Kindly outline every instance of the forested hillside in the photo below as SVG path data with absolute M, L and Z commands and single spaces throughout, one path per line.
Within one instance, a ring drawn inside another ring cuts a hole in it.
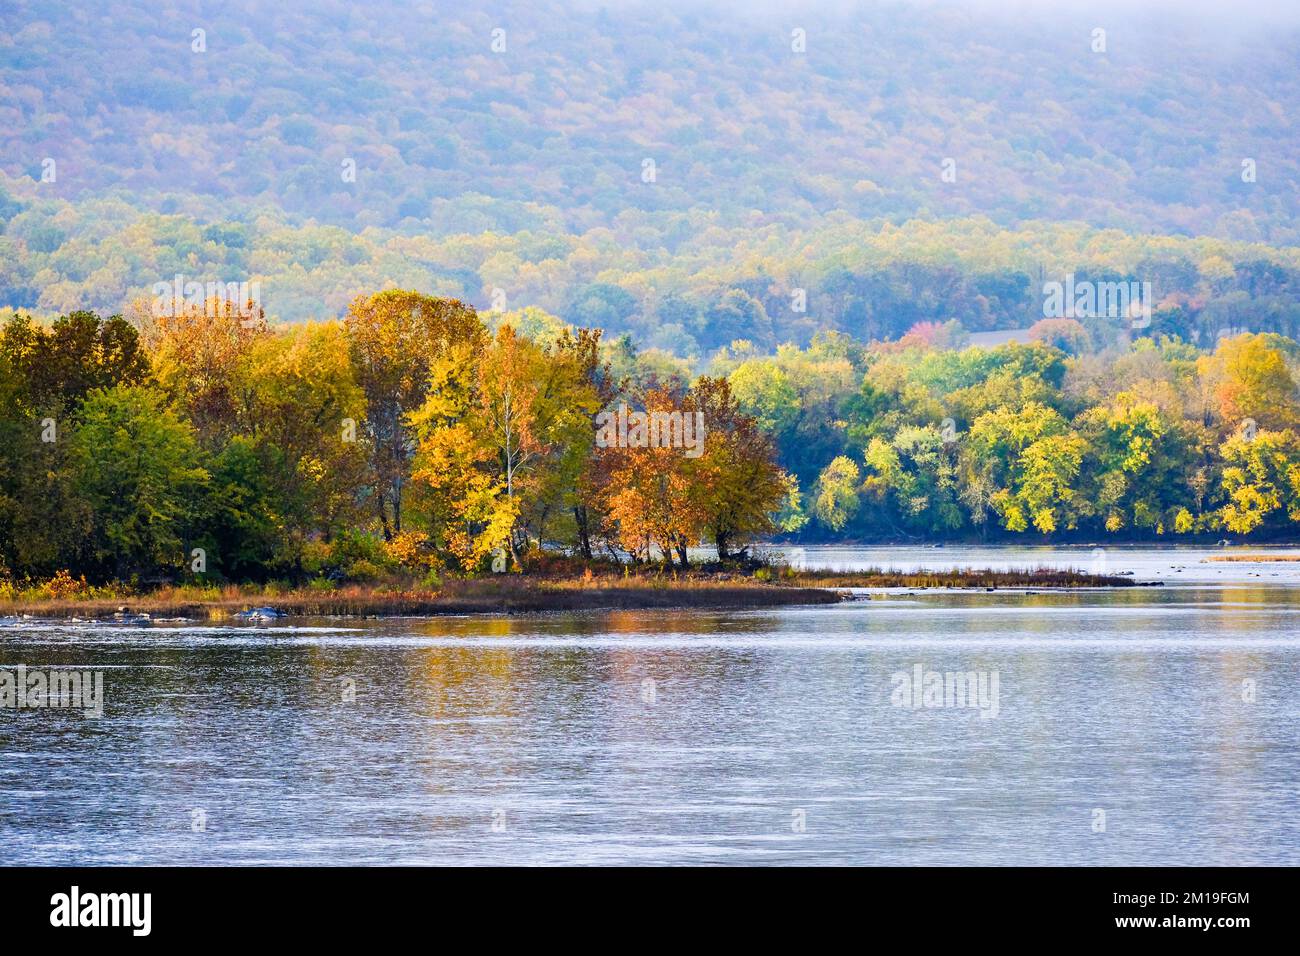
M 481 308 L 538 306 L 572 321 L 701 359 L 742 332 L 765 348 L 834 328 L 864 339 L 898 337 L 916 322 L 958 320 L 970 331 L 1027 326 L 1040 316 L 1039 280 L 1064 273 L 1151 281 L 1165 311 L 1156 329 L 1204 340 L 1222 328 L 1294 332 L 1297 279 L 1300 41 L 1291 26 L 1091 11 L 1053 14 L 929 4 L 853 4 L 834 10 L 625 3 L 579 9 L 549 0 L 492 4 L 121 2 L 108 7 L 16 0 L 0 9 L 0 304 L 50 317 L 88 306 L 110 313 L 179 273 L 202 280 L 260 281 L 262 301 L 273 321 L 339 315 L 357 293 L 392 285 L 459 297 Z

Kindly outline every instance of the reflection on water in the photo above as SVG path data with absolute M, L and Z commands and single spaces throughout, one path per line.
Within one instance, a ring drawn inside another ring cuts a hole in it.
M 0 665 L 104 667 L 107 714 L 96 722 L 69 711 L 0 709 L 0 863 L 850 863 L 1229 864 L 1298 862 L 1300 592 L 1240 579 L 1227 584 L 1091 593 L 913 592 L 835 606 L 736 612 L 627 612 L 401 621 L 311 621 L 310 626 L 148 627 L 12 622 L 0 627 Z M 892 675 L 920 664 L 928 671 L 998 674 L 1001 706 L 994 720 L 969 707 L 899 708 L 891 703 Z M 206 813 L 206 829 L 192 829 L 195 808 Z

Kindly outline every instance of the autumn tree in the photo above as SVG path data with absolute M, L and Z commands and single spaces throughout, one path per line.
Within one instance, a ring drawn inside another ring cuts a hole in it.
M 1264 335 L 1242 335 L 1221 340 L 1212 354 L 1203 356 L 1197 362 L 1197 369 L 1212 393 L 1218 420 L 1234 427 L 1248 417 L 1262 427 L 1283 428 L 1297 422 L 1296 381 L 1283 353 Z
M 486 331 L 472 307 L 454 299 L 437 298 L 412 291 L 390 290 L 356 298 L 349 307 L 345 321 L 350 357 L 367 404 L 364 427 L 374 510 L 386 540 L 403 528 L 403 494 L 417 444 L 410 415 L 424 405 L 429 392 L 431 367 L 454 349 L 471 353 L 485 343 Z
M 638 561 L 650 561 L 657 550 L 666 566 L 688 567 L 687 548 L 699 542 L 706 532 L 708 517 L 707 467 L 701 457 L 687 457 L 684 447 L 676 447 L 670 442 L 627 441 L 596 448 L 594 454 L 607 459 L 602 500 L 616 544 Z M 683 402 L 667 389 L 651 388 L 641 396 L 637 413 L 647 416 L 683 414 Z
M 1277 431 L 1262 430 L 1252 434 L 1243 431 L 1231 436 L 1220 449 L 1223 457 L 1222 487 L 1227 499 L 1217 514 L 1224 528 L 1237 534 L 1247 534 L 1266 524 L 1274 513 L 1280 512 L 1293 522 L 1300 521 L 1300 442 L 1291 430 Z
M 257 341 L 270 334 L 265 318 L 260 308 L 248 313 L 244 307 L 226 300 L 210 299 L 203 305 L 186 305 L 175 313 L 157 314 L 147 309 L 136 314 L 141 336 L 148 347 L 156 380 L 170 398 L 183 412 L 206 447 L 216 450 L 247 424 L 240 421 L 239 368 Z
M 565 337 L 548 349 L 518 335 L 511 325 L 502 325 L 484 348 L 462 343 L 449 348 L 432 366 L 429 398 L 410 419 L 420 435 L 414 477 L 430 495 L 436 515 L 454 529 L 448 543 L 464 565 L 470 568 L 490 550 L 503 546 L 520 567 L 529 527 L 540 540 L 547 516 L 562 509 L 571 494 L 593 440 L 591 417 L 597 408 L 597 393 L 590 381 L 591 350 Z
M 860 505 L 860 469 L 850 457 L 841 455 L 832 460 L 820 474 L 814 487 L 812 498 L 812 509 L 814 516 L 825 526 L 836 533 L 842 530 L 857 516 Z
M 699 437 L 703 442 L 703 454 L 693 471 L 700 508 L 704 516 L 705 536 L 716 544 L 719 560 L 730 559 L 732 543 L 743 543 L 776 530 L 775 515 L 790 495 L 792 481 L 777 464 L 772 440 L 759 429 L 754 417 L 741 413 L 726 379 L 703 377 L 697 381 L 685 397 L 682 407 L 684 415 L 700 414 L 704 429 Z M 679 552 L 679 558 L 684 564 L 685 550 Z
M 357 505 L 366 481 L 366 458 L 361 432 L 366 410 L 365 396 L 356 381 L 342 324 L 330 322 L 294 327 L 260 339 L 249 350 L 237 373 L 242 418 L 292 523 L 289 534 L 298 537 L 316 530 L 328 538 L 340 527 L 353 524 L 359 517 Z

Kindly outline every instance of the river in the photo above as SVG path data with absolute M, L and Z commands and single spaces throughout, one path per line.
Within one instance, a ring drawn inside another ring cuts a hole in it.
M 806 548 L 797 558 L 809 567 L 1082 567 L 1166 582 L 1163 587 L 1069 592 L 896 591 L 838 605 L 737 611 L 626 612 L 385 620 L 318 619 L 220 626 L 181 621 L 134 625 L 8 619 L 0 623 L 0 668 L 100 670 L 104 677 L 102 717 L 67 709 L 0 708 L 0 864 L 1297 864 L 1300 856 L 1300 563 L 1212 563 L 1233 549 L 950 548 Z

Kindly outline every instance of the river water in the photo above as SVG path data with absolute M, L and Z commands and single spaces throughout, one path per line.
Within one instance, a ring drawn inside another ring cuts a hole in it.
M 805 549 L 797 559 L 821 567 L 1080 567 L 1166 582 L 1164 587 L 1070 592 L 894 591 L 843 604 L 733 612 L 667 611 L 379 620 L 319 619 L 253 624 L 0 621 L 0 669 L 94 668 L 104 674 L 103 717 L 66 709 L 0 708 L 0 864 L 1300 864 L 1300 563 L 1211 563 L 1233 549 Z

